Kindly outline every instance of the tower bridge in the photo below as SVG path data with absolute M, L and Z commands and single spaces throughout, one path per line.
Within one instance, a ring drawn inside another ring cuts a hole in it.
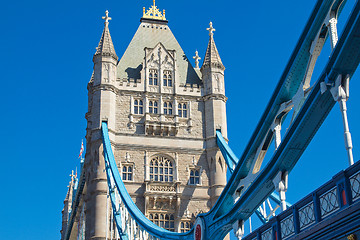
M 355 4 L 341 35 L 337 31 L 337 21 L 346 0 L 318 0 L 268 104 L 243 153 L 236 155 L 228 145 L 226 116 L 225 69 L 216 46 L 214 24 L 210 21 L 208 45 L 201 68 L 199 64 L 200 57 L 196 51 L 194 68 L 170 29 L 165 13 L 158 8 L 154 0 L 149 10 L 144 9 L 140 24 L 128 47 L 120 59 L 117 54 L 111 37 L 109 23 L 111 19 L 107 10 L 104 17 L 104 29 L 93 58 L 94 70 L 88 86 L 89 105 L 87 115 L 86 153 L 82 163 L 79 178 L 72 176 L 63 209 L 62 240 L 149 239 L 224 239 L 232 229 L 238 239 L 345 239 L 356 239 L 359 229 L 358 219 L 359 163 L 354 163 L 352 140 L 349 128 L 346 103 L 349 97 L 349 83 L 360 62 L 360 2 Z M 344 129 L 345 148 L 348 154 L 349 168 L 336 176 L 328 183 L 293 206 L 286 201 L 287 182 L 292 170 L 337 101 L 340 106 Z M 317 80 L 312 78 L 315 64 L 328 38 L 333 52 Z M 245 234 L 244 224 L 255 213 L 264 224 L 260 229 Z M 285 126 L 285 118 L 292 113 L 289 126 Z M 268 151 L 273 141 L 276 149 L 273 154 Z M 281 135 L 281 128 L 287 128 L 286 134 Z M 266 154 L 270 157 L 268 162 L 263 162 Z M 275 217 L 278 207 L 283 212 Z

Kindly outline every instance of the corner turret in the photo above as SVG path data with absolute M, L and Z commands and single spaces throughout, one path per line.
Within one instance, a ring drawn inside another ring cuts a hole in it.
M 93 58 L 94 66 L 94 86 L 102 83 L 114 83 L 116 79 L 116 67 L 118 60 L 112 40 L 109 29 L 109 20 L 112 19 L 108 16 L 109 12 L 105 11 L 106 15 L 102 17 L 105 21 L 104 25 L 105 25 L 101 38 Z
M 215 30 L 213 27 L 212 22 L 210 22 L 210 27 L 206 29 L 209 31 L 209 41 L 203 64 L 200 70 L 202 74 L 202 78 L 204 86 L 205 117 L 206 127 L 205 133 L 207 150 L 207 160 L 211 170 L 210 184 L 211 188 L 211 200 L 214 205 L 226 184 L 226 165 L 222 155 L 217 146 L 216 141 L 216 130 L 220 130 L 225 139 L 227 136 L 226 109 L 226 101 L 224 79 L 224 72 L 225 68 L 222 62 L 215 44 L 213 33 Z

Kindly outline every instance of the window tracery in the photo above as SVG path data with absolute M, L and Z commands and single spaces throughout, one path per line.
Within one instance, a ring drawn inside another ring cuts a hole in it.
M 187 103 L 179 103 L 178 106 L 178 116 L 183 118 L 187 118 L 188 114 L 188 107 Z
M 191 169 L 190 171 L 190 175 L 189 184 L 192 185 L 199 185 L 200 183 L 200 169 Z
M 125 181 L 133 181 L 133 164 L 122 164 L 122 180 Z
M 149 219 L 158 226 L 170 231 L 175 231 L 175 221 L 174 216 L 173 214 L 161 213 L 150 213 L 149 215 Z
M 136 100 L 138 99 L 134 100 L 134 114 L 143 114 L 143 101 L 141 100 Z
M 168 70 L 165 70 L 163 76 L 163 85 L 165 86 L 172 87 L 172 71 Z
M 173 177 L 174 171 L 173 164 L 171 160 L 166 157 L 158 156 L 153 158 L 150 162 L 150 180 L 152 181 L 169 182 L 173 182 L 174 176 Z
M 170 102 L 164 102 L 164 114 L 167 115 L 172 115 L 173 107 L 172 108 L 172 103 Z
M 149 72 L 149 85 L 158 85 L 158 70 L 154 69 L 150 69 Z
M 180 232 L 182 233 L 190 231 L 193 226 L 193 222 L 189 220 L 185 220 L 187 221 L 181 221 L 180 228 Z
M 158 112 L 158 102 L 156 101 L 149 101 L 149 113 L 157 114 Z

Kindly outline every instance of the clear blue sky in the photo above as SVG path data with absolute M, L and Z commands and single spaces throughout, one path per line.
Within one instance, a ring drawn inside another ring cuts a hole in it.
M 108 9 L 112 18 L 110 29 L 118 56 L 123 54 L 138 26 L 143 6 L 149 7 L 153 1 L 97 1 L 91 0 L 67 1 L 21 1 L 3 1 L 0 11 L 1 37 L 1 92 L 0 96 L 2 136 L 0 141 L 2 180 L 0 223 L 0 240 L 12 239 L 45 240 L 60 238 L 61 212 L 71 171 L 79 164 L 77 158 L 81 142 L 85 135 L 86 123 L 84 116 L 87 110 L 87 86 L 93 67 L 92 58 L 102 32 L 104 11 Z M 190 60 L 197 49 L 203 59 L 208 41 L 207 27 L 210 20 L 214 22 L 216 43 L 226 69 L 225 74 L 230 145 L 238 155 L 242 153 L 283 71 L 293 49 L 314 6 L 314 0 L 244 1 L 225 0 L 173 1 L 158 0 L 156 5 L 165 10 L 169 25 Z M 338 105 L 336 105 L 293 171 L 289 180 L 288 201 L 294 203 L 319 186 L 348 165 L 346 152 L 344 148 L 342 121 Z M 353 137 L 355 160 L 360 158 L 360 114 L 359 110 L 360 94 L 355 93 L 360 90 L 359 72 L 351 80 L 350 99 L 348 103 L 350 127 Z M 316 75 L 320 72 L 330 54 L 330 46 L 328 41 L 317 65 Z M 340 32 L 356 0 L 349 0 L 340 19 Z

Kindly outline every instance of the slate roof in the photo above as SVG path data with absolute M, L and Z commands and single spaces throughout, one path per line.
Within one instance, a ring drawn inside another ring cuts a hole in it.
M 195 71 L 175 37 L 167 24 L 167 21 L 155 21 L 157 20 L 147 21 L 142 19 L 141 23 L 131 42 L 119 62 L 117 69 L 117 78 L 124 79 L 141 79 L 140 72 L 142 69 L 142 64 L 144 60 L 145 54 L 144 48 L 154 48 L 160 41 L 167 50 L 176 50 L 176 59 L 178 78 L 176 83 L 183 84 L 189 83 L 192 84 L 201 84 L 201 81 L 198 75 Z

